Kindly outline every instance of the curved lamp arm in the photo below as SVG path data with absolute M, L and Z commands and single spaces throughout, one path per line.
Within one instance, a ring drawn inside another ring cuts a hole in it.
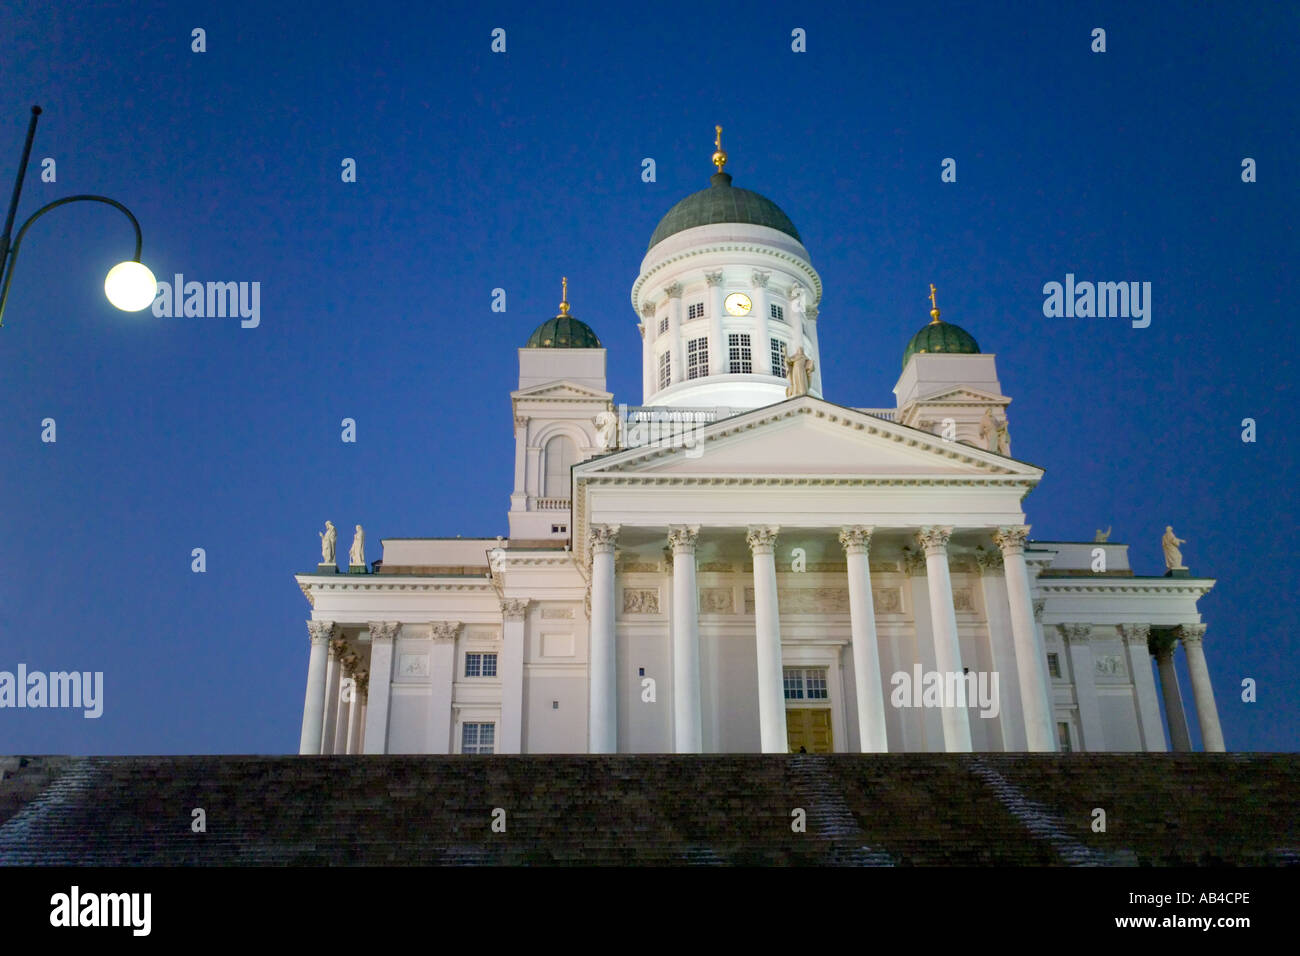
M 137 219 L 126 206 L 110 198 L 97 195 L 84 194 L 67 197 L 51 202 L 37 210 L 22 224 L 11 246 L 7 251 L 7 263 L 0 263 L 0 268 L 4 269 L 3 278 L 0 282 L 0 328 L 3 324 L 3 315 L 9 292 L 10 283 L 23 237 L 30 226 L 40 217 L 54 208 L 77 201 L 90 201 L 104 203 L 117 208 L 128 218 L 135 232 L 135 251 L 133 261 L 139 262 L 142 248 L 142 232 Z

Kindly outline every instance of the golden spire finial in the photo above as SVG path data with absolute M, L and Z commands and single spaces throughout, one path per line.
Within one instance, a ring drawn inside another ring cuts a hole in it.
M 930 293 L 929 297 L 931 302 L 932 308 L 930 313 L 932 320 L 931 324 L 938 324 L 940 321 L 940 311 L 937 306 L 936 301 L 936 287 L 932 282 L 930 285 Z
M 715 144 L 716 149 L 712 157 L 712 160 L 717 169 L 718 173 L 722 173 L 727 160 L 727 154 L 722 150 L 721 143 L 721 137 L 722 127 L 718 125 L 714 127 L 716 131 Z
M 570 306 L 567 300 L 567 277 L 562 277 L 562 300 L 559 306 L 560 312 L 560 316 L 568 316 Z

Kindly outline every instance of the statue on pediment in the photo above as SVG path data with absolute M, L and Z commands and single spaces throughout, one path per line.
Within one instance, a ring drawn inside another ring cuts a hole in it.
M 1175 536 L 1171 526 L 1167 526 L 1166 531 L 1162 539 L 1162 544 L 1167 570 L 1185 570 L 1179 545 L 1186 543 L 1185 539 L 1180 539 Z
M 1108 526 L 1107 530 L 1096 529 L 1094 540 L 1094 543 L 1108 543 L 1109 537 L 1111 533 L 1113 526 Z
M 337 534 L 336 528 L 330 521 L 326 521 L 326 530 L 317 534 L 321 537 L 322 564 L 335 564 L 336 559 L 335 554 L 336 550 Z
M 355 528 L 355 532 L 354 539 L 349 552 L 349 562 L 352 567 L 364 567 L 366 564 L 364 543 L 365 539 L 364 532 L 361 525 L 357 524 Z
M 800 349 L 792 355 L 787 356 L 786 361 L 787 376 L 789 381 L 786 390 L 786 397 L 794 397 L 808 394 L 810 386 L 810 377 L 815 368 L 815 363 Z
M 612 411 L 607 410 L 601 412 L 595 417 L 594 422 L 596 429 L 597 447 L 603 451 L 611 451 L 617 449 L 618 415 Z

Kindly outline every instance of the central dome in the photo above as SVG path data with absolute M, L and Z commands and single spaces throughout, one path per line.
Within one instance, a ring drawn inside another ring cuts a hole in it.
M 711 178 L 711 186 L 684 198 L 671 208 L 658 225 L 651 238 L 648 249 L 675 234 L 697 226 L 724 223 L 740 223 L 770 227 L 803 242 L 791 219 L 773 202 L 760 194 L 731 186 L 732 177 L 724 172 L 717 172 Z

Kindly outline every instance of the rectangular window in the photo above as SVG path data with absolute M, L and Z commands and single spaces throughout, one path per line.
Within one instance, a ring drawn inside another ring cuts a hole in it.
M 784 341 L 776 339 L 770 340 L 771 374 L 778 377 L 787 377 L 786 361 L 787 347 Z
M 1057 722 L 1058 740 L 1058 748 L 1060 752 L 1067 753 L 1072 752 L 1072 748 L 1070 738 L 1069 726 L 1068 722 Z
M 658 332 L 661 335 L 667 332 L 669 325 L 669 315 L 666 313 L 659 319 Z
M 773 320 L 780 321 L 784 321 L 783 307 L 774 303 L 770 305 L 770 316 Z
M 465 677 L 495 677 L 497 673 L 497 653 L 466 653 Z
M 728 337 L 729 355 L 729 370 L 731 374 L 749 374 L 753 372 L 750 339 L 749 333 L 730 333 Z
M 786 700 L 828 700 L 827 671 L 823 668 L 784 668 L 783 673 L 784 695 Z
M 491 723 L 465 723 L 462 727 L 462 742 L 461 753 L 466 754 L 494 754 L 495 725 Z
M 666 389 L 671 383 L 671 352 L 665 351 L 659 356 L 658 365 L 658 385 L 660 389 Z
M 701 337 L 687 341 L 688 380 L 708 376 L 708 361 L 707 338 Z
M 703 301 L 698 303 L 693 303 L 688 306 L 688 321 L 698 319 L 704 317 L 704 305 Z
M 1047 658 L 1049 676 L 1056 679 L 1060 679 L 1062 675 L 1060 667 L 1059 656 L 1055 653 L 1048 653 Z

